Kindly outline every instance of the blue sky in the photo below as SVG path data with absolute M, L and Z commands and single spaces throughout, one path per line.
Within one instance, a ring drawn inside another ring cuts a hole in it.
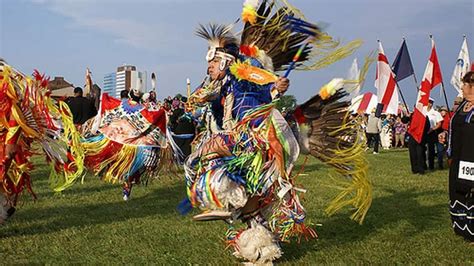
M 190 78 L 195 87 L 204 76 L 206 69 L 205 55 L 207 47 L 205 41 L 195 36 L 194 31 L 199 23 L 215 22 L 230 23 L 240 16 L 242 0 L 202 0 L 198 1 L 184 0 L 137 0 L 133 1 L 115 0 L 0 0 L 0 56 L 25 73 L 31 73 L 35 68 L 52 77 L 61 75 L 76 85 L 83 86 L 86 66 L 92 70 L 94 82 L 101 84 L 104 75 L 115 71 L 116 67 L 124 63 L 136 65 L 138 69 L 157 73 L 159 98 L 180 92 L 185 93 L 186 77 Z M 290 2 L 302 10 L 310 21 L 326 23 L 329 34 L 346 42 L 358 38 L 364 40 L 364 45 L 351 57 L 318 71 L 291 73 L 290 93 L 295 95 L 300 102 L 307 99 L 318 91 L 319 87 L 334 77 L 345 77 L 353 60 L 356 56 L 361 64 L 365 55 L 377 48 L 377 39 L 381 40 L 389 61 L 392 62 L 405 35 L 418 80 L 421 80 L 430 52 L 429 33 L 434 35 L 446 90 L 451 104 L 457 93 L 449 82 L 461 46 L 463 34 L 467 34 L 469 46 L 473 45 L 472 38 L 474 31 L 474 2 L 470 0 L 402 0 L 394 1 L 372 0 L 295 0 Z M 412 78 L 400 82 L 400 86 L 410 106 L 414 104 L 417 92 Z M 362 92 L 369 91 L 374 92 L 375 63 L 370 69 Z M 442 104 L 438 87 L 432 94 L 438 104 Z M 474 54 L 470 47 L 471 61 L 474 60 Z

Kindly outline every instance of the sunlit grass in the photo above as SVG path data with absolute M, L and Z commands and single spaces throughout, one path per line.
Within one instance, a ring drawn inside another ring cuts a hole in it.
M 223 239 L 227 226 L 221 221 L 203 223 L 193 222 L 190 215 L 181 217 L 176 210 L 176 205 L 186 196 L 183 179 L 175 176 L 164 176 L 145 186 L 135 187 L 130 202 L 123 202 L 119 185 L 105 184 L 88 175 L 85 184 L 78 183 L 71 189 L 57 196 L 48 187 L 48 170 L 41 158 L 35 158 L 37 169 L 33 172 L 34 188 L 39 198 L 35 203 L 26 193 L 22 198 L 17 212 L 7 224 L 0 227 L 0 254 L 2 264 L 23 263 L 59 264 L 70 263 L 114 264 L 123 263 L 143 264 L 147 263 L 168 264 L 234 264 L 238 262 L 225 247 Z M 430 172 L 423 176 L 411 174 L 407 151 L 393 150 L 375 155 L 369 154 L 370 173 L 374 186 L 374 197 L 373 204 L 362 226 L 349 219 L 349 210 L 331 217 L 326 216 L 323 211 L 337 191 L 331 187 L 331 180 L 327 175 L 328 169 L 315 159 L 310 159 L 305 168 L 306 175 L 299 177 L 298 183 L 308 190 L 303 201 L 308 213 L 308 220 L 315 224 L 323 224 L 315 228 L 319 236 L 318 240 L 295 242 L 283 245 L 284 256 L 277 262 L 295 264 L 363 263 L 470 264 L 474 264 L 474 247 L 452 233 L 448 211 L 447 170 Z

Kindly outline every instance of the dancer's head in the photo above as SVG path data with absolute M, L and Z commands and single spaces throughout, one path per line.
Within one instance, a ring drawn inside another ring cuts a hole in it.
M 224 78 L 228 66 L 236 59 L 239 49 L 237 38 L 231 33 L 231 25 L 227 26 L 223 25 L 211 24 L 207 26 L 201 25 L 199 29 L 195 33 L 200 37 L 206 39 L 209 43 L 208 51 L 206 55 L 206 60 L 208 64 L 207 72 L 211 79 L 212 80 L 218 80 Z

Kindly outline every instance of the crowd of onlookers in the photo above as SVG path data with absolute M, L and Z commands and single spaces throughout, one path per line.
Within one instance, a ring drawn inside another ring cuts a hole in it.
M 369 114 L 364 115 L 362 126 L 365 130 L 367 142 L 367 149 L 373 149 L 373 154 L 378 154 L 380 149 L 388 150 L 394 148 L 399 148 L 420 149 L 419 156 L 423 162 L 423 170 L 434 170 L 435 162 L 436 157 L 439 170 L 444 168 L 443 162 L 446 151 L 449 123 L 452 113 L 449 113 L 447 108 L 443 106 L 437 109 L 433 108 L 433 101 L 430 97 L 428 108 L 426 129 L 423 135 L 421 143 L 416 143 L 417 147 L 412 148 L 410 144 L 410 136 L 408 132 L 410 120 L 410 114 L 403 112 L 397 115 L 385 114 L 376 117 L 375 109 Z M 123 90 L 120 95 L 121 99 L 129 99 L 144 106 L 149 109 L 156 110 L 162 108 L 167 112 L 168 120 L 168 127 L 171 131 L 174 139 L 177 144 L 182 150 L 185 156 L 191 154 L 191 143 L 196 133 L 196 129 L 198 126 L 191 116 L 186 111 L 186 106 L 187 98 L 179 95 L 173 97 L 169 96 L 161 101 L 158 100 L 154 91 L 143 93 L 132 90 Z M 74 90 L 75 96 L 67 99 L 66 102 L 69 106 L 73 115 L 74 123 L 79 127 L 86 121 L 97 114 L 98 106 L 98 99 L 97 98 L 100 93 L 93 92 L 85 98 L 83 96 L 82 88 L 78 87 Z M 416 170 L 417 174 L 425 171 Z
M 367 149 L 373 148 L 373 154 L 378 154 L 380 148 L 387 150 L 393 148 L 405 148 L 407 145 L 408 116 L 400 114 L 396 116 L 389 114 L 384 114 L 379 117 L 375 117 L 375 109 L 370 114 L 365 116 L 363 126 L 365 129 L 367 140 Z
M 373 149 L 373 154 L 378 154 L 380 148 L 387 150 L 393 148 L 407 148 L 411 149 L 410 142 L 411 137 L 408 133 L 410 122 L 410 114 L 402 112 L 398 115 L 384 114 L 378 117 L 375 114 L 375 109 L 369 114 L 364 116 L 363 125 L 365 129 L 367 142 L 367 150 Z M 417 144 L 421 146 L 421 154 L 424 170 L 435 170 L 435 159 L 437 159 L 437 167 L 442 170 L 445 166 L 443 162 L 446 154 L 446 148 L 447 144 L 449 123 L 453 112 L 449 112 L 445 106 L 441 106 L 436 109 L 433 106 L 433 99 L 430 98 L 428 106 L 427 119 L 424 132 L 421 143 Z M 460 97 L 455 103 L 455 108 L 457 103 L 461 100 Z M 413 171 L 421 174 L 425 171 Z

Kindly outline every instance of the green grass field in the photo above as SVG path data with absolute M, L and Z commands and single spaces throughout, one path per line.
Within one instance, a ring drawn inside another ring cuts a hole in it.
M 105 184 L 88 175 L 85 184 L 77 183 L 73 188 L 59 195 L 52 193 L 48 186 L 48 170 L 42 158 L 35 158 L 37 168 L 33 173 L 34 188 L 39 198 L 35 203 L 28 194 L 23 195 L 17 212 L 7 224 L 0 227 L 0 264 L 34 263 L 47 264 L 79 263 L 96 264 L 148 263 L 159 264 L 235 264 L 239 261 L 225 247 L 223 239 L 227 226 L 221 221 L 200 223 L 191 221 L 192 215 L 182 216 L 177 213 L 176 206 L 186 196 L 183 179 L 177 176 L 164 176 L 148 185 L 135 187 L 130 202 L 123 202 L 119 185 Z M 379 155 L 368 154 L 370 173 L 374 187 L 374 197 L 372 206 L 363 225 L 359 225 L 349 219 L 350 210 L 328 217 L 323 211 L 337 191 L 332 187 L 327 168 L 315 159 L 309 159 L 304 176 L 298 180 L 308 191 L 304 196 L 303 204 L 307 209 L 309 221 L 322 226 L 315 227 L 320 238 L 316 240 L 289 243 L 283 245 L 284 256 L 276 263 L 287 264 L 394 264 L 474 264 L 474 245 L 470 245 L 452 232 L 448 211 L 447 170 L 430 172 L 423 176 L 410 174 L 407 150 L 382 151 Z

